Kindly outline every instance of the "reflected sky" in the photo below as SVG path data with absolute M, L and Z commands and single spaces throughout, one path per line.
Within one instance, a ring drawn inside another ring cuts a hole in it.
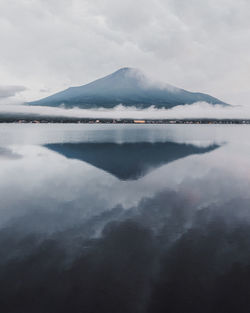
M 4 156 L 1 160 L 0 183 L 1 208 L 0 213 L 1 220 L 0 225 L 13 218 L 21 216 L 30 211 L 43 210 L 60 214 L 62 209 L 72 216 L 65 223 L 74 223 L 81 218 L 86 218 L 120 205 L 126 209 L 137 204 L 145 197 L 152 197 L 157 193 L 168 188 L 175 191 L 181 188 L 187 190 L 191 198 L 196 192 L 203 201 L 219 201 L 225 194 L 229 197 L 235 196 L 235 190 L 239 190 L 240 194 L 248 188 L 249 151 L 248 136 L 248 127 L 232 127 L 237 133 L 241 132 L 240 142 L 236 142 L 234 131 L 231 141 L 229 136 L 232 130 L 226 126 L 207 127 L 186 125 L 146 127 L 101 125 L 48 125 L 48 129 L 43 125 L 13 125 L 1 125 L 4 136 L 1 136 L 1 151 Z M 205 193 L 201 190 L 204 183 L 208 185 Z M 58 227 L 64 228 L 63 223 L 58 223 Z M 235 184 L 238 179 L 242 181 L 239 185 Z M 39 228 L 47 227 L 47 223 Z
M 100 312 L 100 306 L 104 312 L 118 311 L 127 312 L 232 312 L 241 294 L 250 289 L 247 285 L 250 262 L 250 201 L 249 197 L 250 181 L 250 127 L 221 125 L 153 125 L 138 127 L 134 125 L 3 125 L 0 129 L 0 287 L 2 291 L 7 284 L 9 288 L 0 299 L 0 306 L 4 312 L 66 312 L 83 312 Z M 239 279 L 244 281 L 245 289 L 233 288 L 233 281 Z M 30 297 L 36 300 L 41 288 L 45 290 L 41 300 L 30 301 Z M 236 295 L 235 305 L 230 299 L 233 291 Z M 248 308 L 248 299 L 243 305 Z M 50 302 L 51 293 L 55 300 Z

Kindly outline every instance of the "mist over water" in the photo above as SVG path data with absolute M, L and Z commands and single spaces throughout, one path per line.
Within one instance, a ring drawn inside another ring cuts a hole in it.
M 92 312 L 155 312 L 248 312 L 250 308 L 250 200 L 249 196 L 250 180 L 250 126 L 210 125 L 13 125 L 1 124 L 0 132 L 0 312 Z
M 164 108 L 158 108 L 153 105 L 144 109 L 133 106 L 123 106 L 122 104 L 118 105 L 113 108 L 105 108 L 101 107 L 97 108 L 80 108 L 76 106 L 72 108 L 65 108 L 63 102 L 59 107 L 41 106 L 36 106 L 20 104 L 10 104 L 6 103 L 0 104 L 0 116 L 2 120 L 7 117 L 11 117 L 16 119 L 29 118 L 34 118 L 42 117 L 47 118 L 60 117 L 68 118 L 113 119 L 149 119 L 153 120 L 170 119 L 243 119 L 250 119 L 250 111 L 248 106 L 220 105 L 212 104 L 205 102 L 195 102 L 197 103 L 176 106 L 170 109 Z

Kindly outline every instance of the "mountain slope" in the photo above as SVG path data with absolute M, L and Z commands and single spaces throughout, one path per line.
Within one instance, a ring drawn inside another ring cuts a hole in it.
M 138 70 L 130 68 L 122 68 L 114 73 L 90 83 L 79 87 L 72 87 L 43 99 L 28 103 L 34 105 L 57 106 L 63 104 L 67 107 L 72 107 L 77 106 L 83 108 L 92 108 L 100 107 L 111 108 L 117 105 L 122 104 L 126 106 L 134 106 L 144 108 L 151 106 L 171 108 L 177 105 L 191 104 L 195 102 L 204 101 L 213 104 L 221 104 L 225 105 L 225 103 L 217 99 L 206 94 L 189 92 L 167 84 L 160 84 L 152 83 L 143 73 Z

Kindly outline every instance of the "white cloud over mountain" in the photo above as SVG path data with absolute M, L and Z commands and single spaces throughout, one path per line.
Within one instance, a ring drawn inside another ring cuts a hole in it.
M 169 119 L 207 118 L 214 119 L 230 119 L 234 118 L 239 119 L 250 119 L 250 107 L 232 106 L 213 105 L 203 102 L 198 102 L 190 105 L 183 105 L 177 106 L 171 109 L 158 109 L 152 106 L 146 109 L 139 109 L 135 107 L 127 107 L 120 105 L 112 109 L 98 108 L 100 109 L 81 109 L 76 107 L 71 109 L 66 109 L 62 107 L 31 106 L 17 104 L 19 105 L 0 105 L 0 115 L 11 115 L 15 117 L 21 118 L 22 115 L 36 117 L 34 116 L 67 117 L 85 118 L 102 119 Z

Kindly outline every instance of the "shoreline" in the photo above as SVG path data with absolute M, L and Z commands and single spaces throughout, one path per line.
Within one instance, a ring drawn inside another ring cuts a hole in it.
M 25 124 L 29 123 L 34 124 L 65 124 L 71 123 L 76 124 L 137 124 L 141 125 L 150 124 L 199 124 L 197 125 L 204 124 L 250 124 L 250 120 L 246 119 L 164 119 L 158 120 L 154 119 L 93 119 L 75 118 L 47 117 L 25 118 L 13 118 L 0 118 L 0 123 L 14 123 Z

